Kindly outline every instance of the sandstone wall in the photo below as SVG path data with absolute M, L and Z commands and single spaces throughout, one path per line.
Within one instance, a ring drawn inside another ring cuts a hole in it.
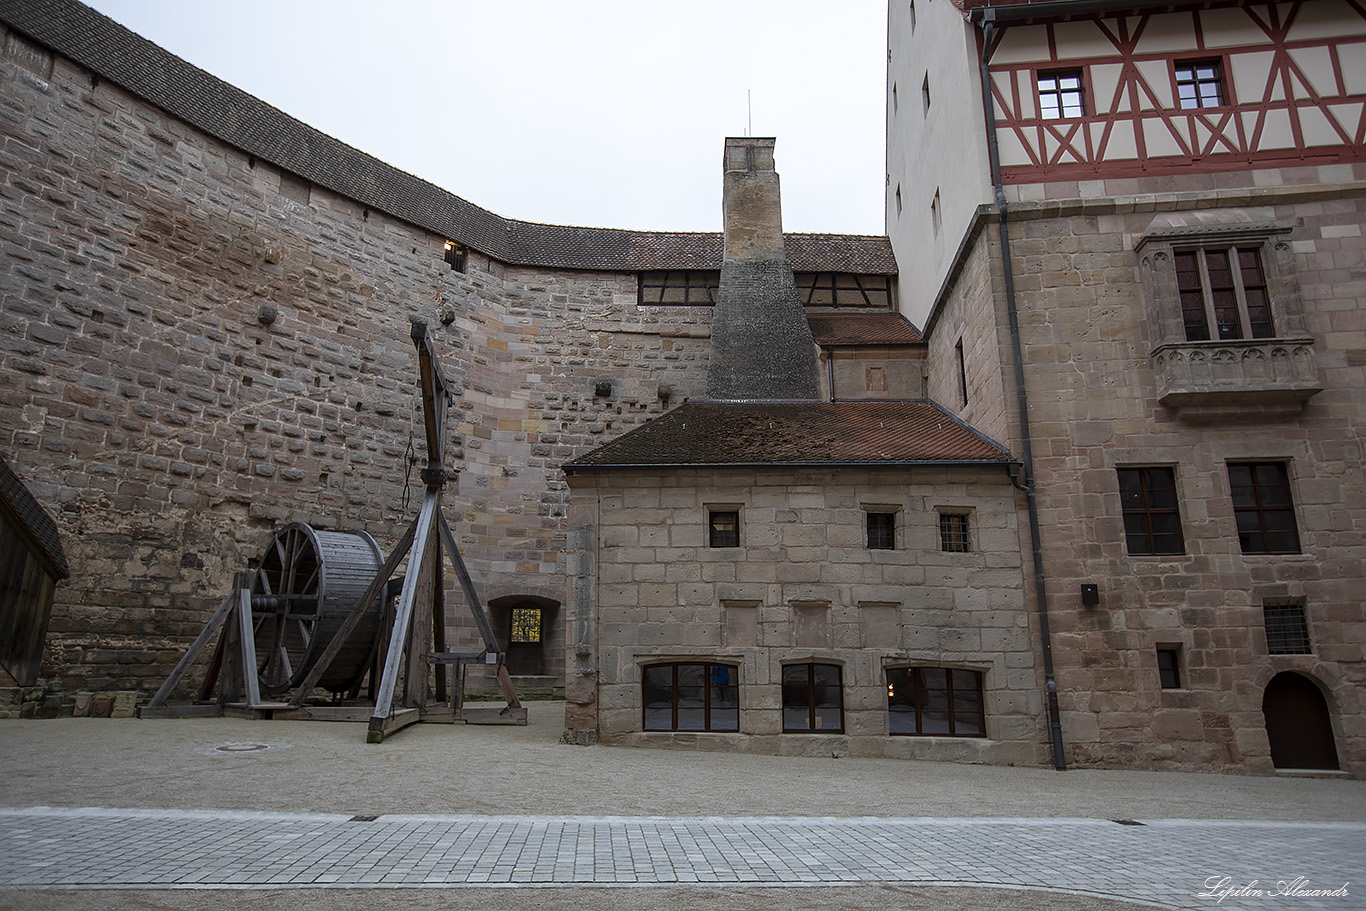
M 463 274 L 446 265 L 441 238 L 307 183 L 213 140 L 60 58 L 34 68 L 46 52 L 29 47 L 25 66 L 0 55 L 0 450 L 60 524 L 73 577 L 58 588 L 44 669 L 68 690 L 153 690 L 226 592 L 233 573 L 262 551 L 272 527 L 290 521 L 368 530 L 387 548 L 411 519 L 422 488 L 405 455 L 411 435 L 418 459 L 425 458 L 409 319 L 427 320 L 445 371 L 457 390 L 447 462 L 461 473 L 445 502 L 484 600 L 521 594 L 562 598 L 567 490 L 556 465 L 702 389 L 709 313 L 696 308 L 637 309 L 634 275 L 510 268 L 472 252 Z
M 590 739 L 594 729 L 604 742 L 811 755 L 865 755 L 1035 764 L 1047 760 L 1033 632 L 1022 594 L 1015 493 L 1000 469 L 926 467 L 909 470 L 731 470 L 578 472 L 571 476 L 573 533 L 582 545 L 573 577 L 571 659 L 578 658 L 567 685 L 569 738 Z M 646 664 L 688 659 L 727 660 L 740 666 L 740 733 L 643 733 L 641 675 Z M 987 738 L 889 736 L 885 666 L 957 666 L 984 672 Z M 841 665 L 846 729 L 844 734 L 782 734 L 780 681 L 782 664 L 803 659 Z M 708 507 L 720 504 L 740 511 L 741 547 L 707 547 Z M 969 514 L 973 541 L 971 553 L 940 551 L 939 511 Z M 865 514 L 869 509 L 896 511 L 896 548 L 868 550 Z

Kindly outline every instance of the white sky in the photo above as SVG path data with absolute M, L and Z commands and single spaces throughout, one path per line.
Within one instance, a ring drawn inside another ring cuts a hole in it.
M 87 0 L 93 7 L 173 53 L 337 138 L 503 216 L 539 222 L 656 230 L 719 231 L 723 139 L 746 134 L 746 93 L 753 91 L 753 136 L 776 136 L 786 231 L 884 234 L 886 4 L 881 0 L 687 0 L 665 4 L 648 0 L 282 0 Z

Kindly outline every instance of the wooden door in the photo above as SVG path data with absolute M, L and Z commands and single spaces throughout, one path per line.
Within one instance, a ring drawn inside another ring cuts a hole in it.
M 1264 693 L 1263 708 L 1273 763 L 1277 769 L 1339 769 L 1339 764 L 1327 704 L 1318 687 L 1302 674 L 1285 672 L 1275 676 L 1268 684 Z

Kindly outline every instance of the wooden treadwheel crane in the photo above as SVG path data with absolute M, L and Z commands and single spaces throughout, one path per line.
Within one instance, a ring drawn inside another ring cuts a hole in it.
M 256 572 L 237 572 L 231 591 L 148 705 L 139 710 L 140 717 L 180 717 L 245 711 L 255 717 L 368 720 L 367 743 L 381 743 L 386 736 L 422 719 L 483 724 L 526 724 L 527 713 L 518 700 L 490 622 L 441 507 L 447 475 L 443 462 L 448 388 L 423 322 L 413 322 L 410 334 L 416 348 L 428 459 L 420 475 L 426 489 L 416 518 L 381 565 L 378 545 L 364 532 L 325 532 L 297 523 L 278 530 Z M 482 650 L 459 651 L 446 648 L 444 567 L 448 559 L 485 646 Z M 478 660 L 493 666 L 507 705 L 501 709 L 463 707 L 462 666 Z M 218 646 L 197 705 L 167 706 L 166 699 L 221 628 Z M 308 701 L 318 686 L 353 698 L 319 706 Z M 367 705 L 354 701 L 366 679 L 369 683 Z M 435 702 L 429 702 L 429 677 L 435 667 Z M 392 578 L 403 558 L 409 559 L 403 577 Z M 280 696 L 293 689 L 289 701 L 268 701 L 262 696 Z

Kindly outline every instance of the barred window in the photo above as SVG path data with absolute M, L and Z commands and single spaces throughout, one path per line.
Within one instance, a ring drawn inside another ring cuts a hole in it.
M 952 552 L 965 553 L 971 551 L 969 533 L 969 518 L 968 514 L 948 513 L 941 513 L 939 517 L 941 544 L 941 550 L 945 552 Z
M 1312 653 L 1304 605 L 1297 603 L 1264 604 L 1264 622 L 1269 654 L 1275 655 Z

